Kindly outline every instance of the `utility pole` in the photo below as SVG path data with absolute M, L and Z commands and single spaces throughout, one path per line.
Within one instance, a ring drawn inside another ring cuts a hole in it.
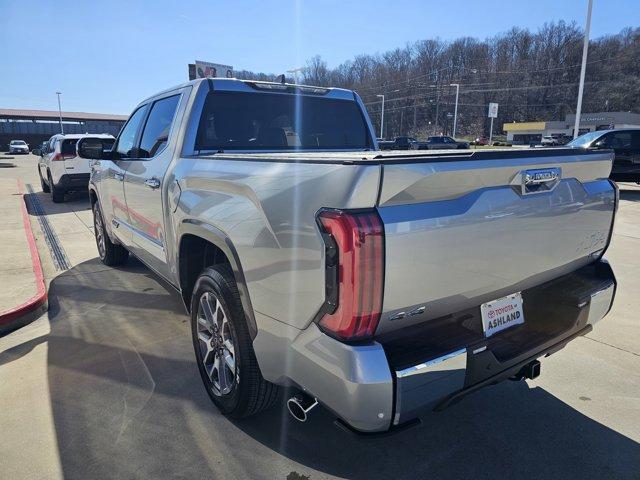
M 62 134 L 64 134 L 63 126 L 62 121 L 61 106 L 60 95 L 63 93 L 61 92 L 56 92 L 58 102 L 59 112 L 59 122 L 61 133 Z
M 377 97 L 382 98 L 381 116 L 380 137 L 380 138 L 384 139 L 384 114 L 385 102 L 385 98 L 384 94 L 378 94 Z
M 579 129 L 582 106 L 583 93 L 586 70 L 589 39 L 591 19 L 593 0 L 588 0 L 588 4 L 583 47 L 581 69 L 579 87 L 575 121 L 573 138 L 575 139 L 579 134 Z
M 458 108 L 459 92 L 460 84 L 458 83 L 453 83 L 449 85 L 451 86 L 455 86 L 456 88 L 455 106 L 454 109 L 453 129 L 452 136 L 455 140 L 457 129 L 457 116 Z
M 436 71 L 436 85 L 435 83 L 436 91 L 436 112 L 434 126 L 433 135 L 437 134 L 438 125 L 439 107 L 439 89 L 438 78 L 438 74 Z

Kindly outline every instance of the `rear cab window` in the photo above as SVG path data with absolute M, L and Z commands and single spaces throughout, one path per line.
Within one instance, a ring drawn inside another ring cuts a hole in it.
M 311 150 L 334 149 L 371 149 L 371 140 L 367 124 L 356 101 L 332 99 L 323 97 L 277 93 L 255 93 L 215 91 L 207 94 L 199 124 L 195 144 L 195 151 L 256 150 Z

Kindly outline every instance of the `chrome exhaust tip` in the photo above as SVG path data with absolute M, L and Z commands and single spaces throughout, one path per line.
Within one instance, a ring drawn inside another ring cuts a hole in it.
M 300 393 L 291 397 L 287 402 L 287 407 L 291 415 L 300 422 L 304 422 L 307 420 L 309 412 L 318 405 L 317 399 L 302 393 Z

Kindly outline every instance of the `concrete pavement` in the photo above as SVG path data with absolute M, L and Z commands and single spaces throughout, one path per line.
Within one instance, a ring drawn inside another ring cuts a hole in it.
M 2 221 L 0 228 L 0 276 L 3 286 L 0 290 L 0 332 L 15 328 L 20 325 L 36 312 L 42 313 L 42 307 L 46 307 L 46 294 L 40 260 L 24 202 L 22 196 L 24 188 L 22 182 L 15 178 L 0 178 L 0 217 Z
M 50 311 L 34 323 L 0 339 L 0 473 L 7 478 L 261 478 L 265 479 L 376 478 L 640 478 L 640 294 L 640 187 L 624 186 L 616 232 L 608 256 L 619 279 L 618 297 L 612 312 L 586 337 L 579 338 L 554 355 L 542 361 L 542 375 L 533 382 L 506 382 L 483 390 L 439 414 L 425 415 L 423 426 L 389 437 L 362 441 L 334 427 L 330 413 L 318 409 L 305 425 L 291 420 L 280 406 L 256 418 L 236 422 L 219 415 L 202 388 L 194 360 L 187 318 L 177 294 L 164 286 L 145 268 L 133 259 L 120 269 L 106 268 L 97 260 L 86 196 L 78 194 L 59 206 L 39 191 L 33 156 L 28 158 L 10 172 L 32 185 L 69 260 L 69 269 L 57 269 L 35 221 L 34 228 L 49 285 Z

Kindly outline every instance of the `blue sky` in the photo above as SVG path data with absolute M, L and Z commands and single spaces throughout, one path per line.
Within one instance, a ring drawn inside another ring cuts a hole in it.
M 583 25 L 588 0 L 451 0 L 447 2 L 430 0 L 367 0 L 355 1 L 343 0 L 309 1 L 277 0 L 139 1 L 0 0 L 0 108 L 57 109 L 55 91 L 62 91 L 63 110 L 128 114 L 138 101 L 163 89 L 187 80 L 187 64 L 197 59 L 233 65 L 237 69 L 279 73 L 304 64 L 307 59 L 319 53 L 332 67 L 358 54 L 382 52 L 421 39 L 437 37 L 451 39 L 465 35 L 484 38 L 516 26 L 535 30 L 545 22 L 562 19 Z M 640 0 L 594 0 L 591 38 L 619 32 L 623 27 L 640 25 Z

